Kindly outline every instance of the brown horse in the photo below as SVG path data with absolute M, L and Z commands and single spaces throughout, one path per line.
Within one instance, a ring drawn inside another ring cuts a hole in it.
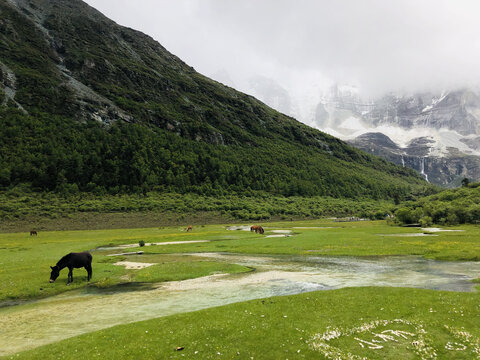
M 255 231 L 255 233 L 257 233 L 264 234 L 264 230 L 261 226 L 257 225 L 252 225 L 254 226 L 251 226 L 250 230 L 251 232 Z
M 190 225 L 189 225 L 186 230 L 188 232 L 192 231 L 193 229 L 194 228 Z
M 30 231 L 30 236 L 34 235 L 37 236 L 37 234 L 38 236 L 37 231 L 33 230 Z

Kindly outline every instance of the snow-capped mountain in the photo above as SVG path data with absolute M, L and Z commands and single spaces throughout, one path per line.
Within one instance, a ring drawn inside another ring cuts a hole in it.
M 444 186 L 457 186 L 464 177 L 476 180 L 480 179 L 480 94 L 470 89 L 461 89 L 437 94 L 429 93 L 401 96 L 391 94 L 374 101 L 362 101 L 358 96 L 353 98 L 350 92 L 337 94 L 342 101 L 329 102 L 324 100 L 317 108 L 322 112 L 323 122 L 318 122 L 316 126 L 343 139 L 360 149 L 385 158 L 400 165 L 411 167 L 421 173 L 430 182 Z M 322 105 L 328 115 L 323 112 Z
M 268 105 L 309 125 L 342 139 L 363 150 L 394 162 L 400 165 L 410 167 L 418 171 L 430 182 L 447 187 L 459 185 L 464 176 L 474 180 L 480 180 L 480 89 L 461 89 L 446 91 L 416 93 L 408 95 L 388 94 L 379 98 L 364 98 L 357 87 L 349 85 L 320 86 L 314 79 L 296 87 L 262 75 L 257 75 L 242 79 L 235 79 L 235 84 L 226 72 L 219 72 L 214 78 L 258 98 Z
M 269 105 L 310 125 L 342 139 L 361 149 L 399 164 L 413 168 L 423 175 L 430 182 L 443 186 L 457 186 L 465 176 L 473 180 L 480 180 L 480 91 L 469 89 L 463 89 L 433 93 L 428 92 L 408 95 L 389 94 L 377 99 L 365 99 L 360 96 L 358 89 L 353 86 L 339 85 L 333 86 L 327 91 L 310 94 L 308 100 L 294 95 L 274 81 L 259 78 L 250 83 L 251 88 L 250 92 Z M 315 102 L 311 101 L 312 97 L 319 99 Z

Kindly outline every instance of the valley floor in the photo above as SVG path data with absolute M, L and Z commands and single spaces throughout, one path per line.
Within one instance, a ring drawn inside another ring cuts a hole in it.
M 0 348 L 5 358 L 45 359 L 72 358 L 151 359 L 184 357 L 213 358 L 228 357 L 269 359 L 288 358 L 433 358 L 475 358 L 480 356 L 480 298 L 472 280 L 480 277 L 480 227 L 472 225 L 442 229 L 403 228 L 390 226 L 383 221 L 338 222 L 331 220 L 256 222 L 265 228 L 265 235 L 249 232 L 250 221 L 236 226 L 216 225 L 193 226 L 193 231 L 186 233 L 186 226 L 125 229 L 71 231 L 44 231 L 35 236 L 24 233 L 0 233 L 0 276 L 5 280 L 0 285 Z M 85 270 L 74 269 L 74 284 L 67 286 L 65 269 L 54 284 L 48 283 L 49 267 L 67 252 L 90 250 L 94 257 L 92 282 L 87 284 Z M 115 255 L 140 251 L 144 254 Z

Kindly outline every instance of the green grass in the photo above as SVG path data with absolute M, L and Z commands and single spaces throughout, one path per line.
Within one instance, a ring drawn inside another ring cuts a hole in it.
M 31 237 L 26 233 L 0 234 L 0 288 L 0 301 L 38 298 L 51 295 L 86 286 L 86 272 L 82 269 L 74 270 L 74 284 L 66 286 L 67 270 L 63 270 L 55 284 L 48 284 L 50 269 L 64 254 L 73 251 L 83 251 L 110 244 L 138 244 L 139 239 L 148 243 L 155 242 L 197 240 L 210 240 L 210 242 L 160 246 L 145 246 L 140 249 L 146 253 L 141 256 L 128 258 L 133 261 L 160 263 L 153 268 L 141 270 L 128 270 L 112 264 L 116 259 L 104 256 L 109 253 L 124 252 L 118 250 L 99 252 L 93 252 L 93 273 L 92 286 L 106 287 L 124 282 L 137 281 L 148 282 L 184 279 L 207 275 L 214 272 L 240 272 L 248 269 L 219 262 L 204 262 L 188 259 L 173 261 L 165 255 L 195 252 L 222 252 L 260 254 L 287 254 L 337 256 L 366 256 L 417 255 L 438 260 L 480 260 L 479 226 L 462 225 L 463 232 L 443 232 L 435 236 L 413 237 L 390 237 L 383 234 L 415 233 L 422 232 L 416 229 L 387 226 L 384 221 L 339 223 L 328 220 L 264 223 L 267 236 L 274 229 L 293 229 L 295 236 L 280 238 L 271 238 L 244 231 L 229 231 L 222 225 L 194 226 L 193 232 L 185 233 L 185 227 L 149 228 L 84 231 L 63 231 L 39 232 L 38 237 Z M 296 229 L 293 227 L 333 227 L 331 228 L 309 229 Z M 149 255 L 155 259 L 149 261 Z
M 372 359 L 407 359 L 430 358 L 426 355 L 435 353 L 438 359 L 477 359 L 480 343 L 480 295 L 476 293 L 460 293 L 394 288 L 370 288 L 350 288 L 332 291 L 325 291 L 251 301 L 119 326 L 79 336 L 35 349 L 12 357 L 16 359 L 80 359 L 91 358 L 114 359 L 169 359 L 181 358 L 216 359 L 220 358 L 259 359 L 325 359 L 323 351 L 314 346 L 330 346 L 329 351 L 346 360 L 348 353 Z M 398 335 L 387 341 L 380 341 L 381 349 L 362 348 L 355 338 L 371 342 L 375 334 L 386 330 L 399 330 L 408 332 L 405 339 Z M 321 335 L 336 329 L 340 335 L 330 340 L 321 340 Z M 377 322 L 377 326 L 367 331 L 360 331 L 360 327 Z M 448 350 L 452 347 L 461 348 L 466 347 L 464 351 Z M 183 351 L 174 351 L 177 346 L 185 347 Z
M 174 281 L 188 279 L 194 277 L 206 276 L 218 273 L 228 273 L 232 274 L 250 271 L 245 266 L 214 261 L 203 261 L 189 257 L 183 256 L 154 255 L 152 256 L 146 255 L 136 256 L 128 259 L 130 261 L 149 262 L 153 262 L 158 264 L 136 271 L 130 272 L 129 277 L 129 281 L 140 282 L 153 282 Z
M 67 359 L 100 358 L 107 359 L 220 358 L 256 358 L 261 359 L 306 358 L 324 358 L 324 349 L 341 358 L 347 358 L 349 353 L 373 359 L 411 359 L 435 352 L 440 359 L 470 359 L 477 355 L 472 352 L 480 348 L 480 294 L 408 289 L 367 287 L 315 292 L 292 296 L 268 298 L 123 325 L 78 336 L 15 355 L 19 359 Z M 246 267 L 219 261 L 208 261 L 189 256 L 192 252 L 223 252 L 253 254 L 281 254 L 351 256 L 417 255 L 441 260 L 478 260 L 480 256 L 479 226 L 462 225 L 462 232 L 440 232 L 435 236 L 407 237 L 413 233 L 423 233 L 418 229 L 389 226 L 384 221 L 336 222 L 329 220 L 261 223 L 266 230 L 265 235 L 273 234 L 276 229 L 292 229 L 294 236 L 269 238 L 251 232 L 226 230 L 225 225 L 194 226 L 193 231 L 187 233 L 184 226 L 108 230 L 39 232 L 37 237 L 22 233 L 0 234 L 0 298 L 4 305 L 10 302 L 45 297 L 85 286 L 112 287 L 122 283 L 147 283 L 187 279 L 218 273 L 235 273 L 249 271 Z M 164 245 L 147 245 L 141 248 L 94 251 L 93 281 L 87 286 L 85 271 L 81 269 L 74 270 L 74 284 L 66 286 L 66 269 L 55 284 L 48 283 L 49 267 L 67 252 L 86 250 L 108 245 L 137 244 L 141 239 L 146 243 L 194 240 L 206 240 L 210 242 Z M 384 344 L 382 350 L 359 346 L 360 340 L 369 342 L 385 330 L 404 331 L 413 335 L 396 335 Z M 140 270 L 129 270 L 112 264 L 119 260 L 156 264 Z M 111 253 L 144 250 L 144 255 L 108 257 Z M 343 335 L 326 340 L 319 338 L 334 329 Z M 448 350 L 455 347 L 466 347 L 463 351 Z M 183 346 L 185 350 L 175 351 L 176 346 Z
M 409 237 L 408 234 L 422 233 L 420 229 L 389 226 L 383 221 L 368 221 L 343 223 L 326 220 L 264 223 L 266 231 L 265 235 L 269 235 L 273 229 L 291 229 L 296 234 L 292 237 L 278 238 L 269 238 L 261 236 L 252 236 L 241 231 L 226 231 L 214 226 L 205 227 L 206 231 L 217 228 L 218 232 L 209 238 L 219 240 L 214 242 L 194 244 L 186 248 L 182 245 L 170 246 L 161 251 L 172 253 L 187 251 L 224 251 L 238 253 L 265 254 L 287 254 L 341 256 L 379 256 L 402 255 L 416 255 L 439 260 L 468 260 L 475 261 L 480 259 L 480 244 L 478 240 L 480 230 L 479 226 L 467 225 L 449 228 L 465 230 L 460 232 L 438 232 L 435 236 Z M 295 227 L 316 227 L 326 227 L 318 229 L 295 229 Z M 157 249 L 145 247 L 144 252 L 157 251 Z M 386 236 L 390 235 L 404 234 L 407 236 Z
M 84 231 L 40 232 L 37 237 L 24 233 L 0 234 L 0 276 L 3 280 L 0 284 L 0 301 L 29 299 L 48 296 L 86 286 L 86 271 L 82 269 L 74 269 L 74 281 L 70 286 L 66 285 L 68 269 L 61 270 L 60 276 L 54 284 L 49 284 L 50 269 L 61 257 L 69 252 L 90 250 L 100 246 L 129 243 L 137 243 L 141 239 L 147 242 L 154 241 L 169 241 L 195 239 L 189 234 L 183 232 L 181 228 L 170 228 L 166 229 L 150 228 L 152 229 Z M 136 276 L 137 270 L 127 270 L 121 266 L 114 266 L 113 262 L 126 259 L 123 257 L 105 257 L 108 252 L 93 252 L 93 277 L 90 286 L 105 287 L 132 281 L 153 282 L 158 281 L 177 280 L 197 277 L 219 272 L 237 273 L 250 270 L 248 268 L 212 261 L 189 260 L 173 261 L 172 256 L 140 257 L 131 257 L 129 261 L 164 263 L 160 266 L 156 266 L 154 271 L 141 270 Z M 215 232 L 205 231 L 205 235 L 210 237 L 215 236 Z M 154 245 L 148 249 L 153 252 Z

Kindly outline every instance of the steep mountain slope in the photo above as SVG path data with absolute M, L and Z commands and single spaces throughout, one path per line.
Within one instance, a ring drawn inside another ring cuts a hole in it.
M 425 189 L 425 183 L 412 172 L 361 152 L 339 140 L 302 124 L 269 108 L 257 100 L 211 80 L 198 73 L 145 34 L 118 25 L 79 0 L 0 0 L 0 135 L 3 141 L 0 148 L 0 185 L 9 186 L 24 182 L 31 183 L 35 188 L 92 191 L 137 191 L 155 189 L 161 190 L 210 192 L 259 190 L 286 195 L 325 195 L 350 197 L 399 198 Z

